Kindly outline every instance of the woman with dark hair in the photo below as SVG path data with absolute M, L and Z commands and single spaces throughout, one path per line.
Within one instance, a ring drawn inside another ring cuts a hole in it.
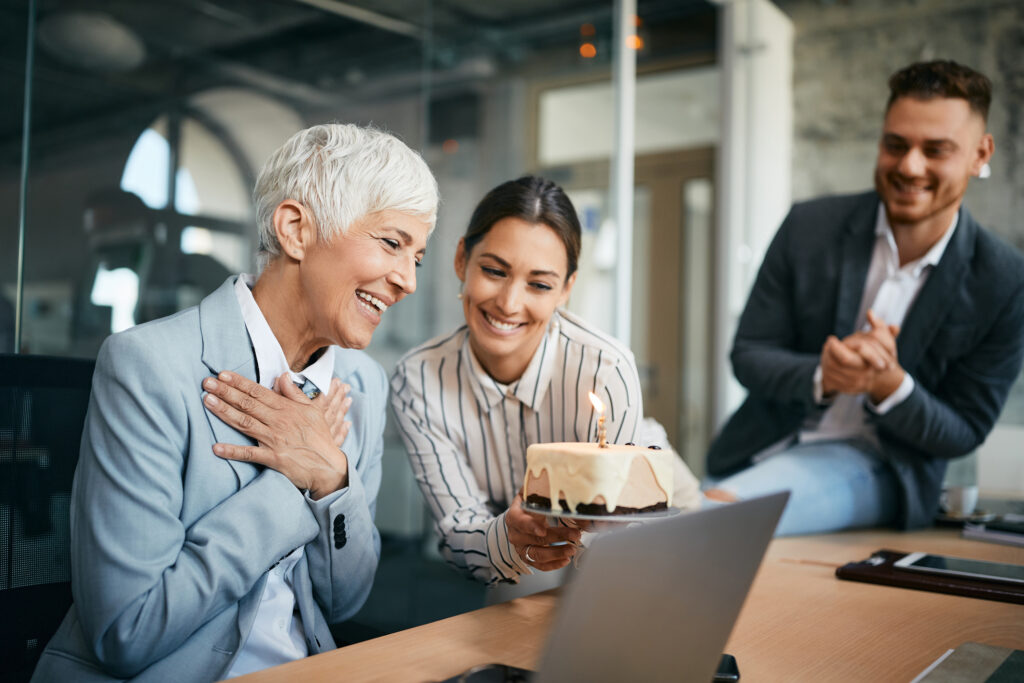
M 545 518 L 522 510 L 519 490 L 525 475 L 527 446 L 537 442 L 596 441 L 597 416 L 586 395 L 591 390 L 605 402 L 607 439 L 613 443 L 640 442 L 643 412 L 640 384 L 632 352 L 618 341 L 563 310 L 575 282 L 581 243 L 580 224 L 572 204 L 559 186 L 541 178 L 527 176 L 495 187 L 479 202 L 455 253 L 455 272 L 464 285 L 460 295 L 467 324 L 411 350 L 399 363 L 392 377 L 392 405 L 417 479 L 436 522 L 443 557 L 458 570 L 486 584 L 517 583 L 521 575 L 564 568 L 577 552 L 581 531 L 573 525 L 547 526 Z M 694 507 L 699 499 L 696 481 L 678 458 L 675 504 Z

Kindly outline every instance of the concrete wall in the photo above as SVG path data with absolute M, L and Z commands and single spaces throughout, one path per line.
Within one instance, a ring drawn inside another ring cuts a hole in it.
M 947 57 L 982 71 L 993 80 L 995 94 L 988 125 L 997 142 L 990 179 L 973 181 L 966 200 L 975 217 L 1024 251 L 1024 226 L 1018 217 L 1024 214 L 1024 1 L 1010 0 L 774 0 L 794 22 L 794 110 L 793 195 L 795 199 L 870 188 L 879 131 L 888 92 L 886 83 L 890 73 L 913 61 Z

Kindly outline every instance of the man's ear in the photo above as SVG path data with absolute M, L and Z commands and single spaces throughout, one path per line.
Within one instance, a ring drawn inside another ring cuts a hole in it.
M 466 253 L 465 242 L 465 238 L 460 238 L 455 254 L 454 263 L 455 272 L 459 280 L 464 284 L 468 257 Z
M 970 171 L 971 175 L 976 176 L 980 175 L 982 167 L 989 162 L 994 152 L 994 141 L 993 136 L 989 133 L 985 133 L 979 141 L 975 159 L 972 164 Z
M 578 272 L 577 270 L 567 279 L 564 285 L 561 297 L 558 304 L 559 307 L 564 307 L 567 303 L 570 297 L 571 291 L 575 282 Z
M 307 252 L 317 242 L 317 232 L 311 215 L 306 207 L 297 201 L 290 199 L 286 199 L 279 204 L 274 211 L 272 218 L 276 236 L 281 247 L 282 253 L 294 260 L 299 261 L 303 260 Z

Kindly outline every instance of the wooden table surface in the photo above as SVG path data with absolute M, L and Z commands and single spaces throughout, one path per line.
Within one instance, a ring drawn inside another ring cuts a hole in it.
M 931 530 L 906 534 L 891 532 L 852 532 L 823 536 L 773 540 L 726 648 L 736 656 L 744 679 L 753 681 L 910 681 L 943 653 L 969 640 L 1024 650 L 1024 605 L 1013 604 L 835 579 L 834 568 L 851 561 L 865 559 L 875 550 L 883 548 L 908 552 L 918 551 L 1024 564 L 1024 548 L 961 539 L 955 530 Z
M 1024 605 L 1020 605 L 839 580 L 833 575 L 836 566 L 865 558 L 880 547 L 909 552 L 918 551 L 1024 564 L 1024 548 L 965 540 L 952 530 L 930 530 L 912 533 L 870 531 L 773 540 L 725 650 L 737 657 L 742 682 L 803 681 L 909 681 L 947 650 L 970 640 L 1024 650 Z M 239 680 L 249 683 L 288 681 L 439 681 L 479 664 L 498 662 L 535 669 L 558 594 L 547 592 L 478 610 L 249 675 Z

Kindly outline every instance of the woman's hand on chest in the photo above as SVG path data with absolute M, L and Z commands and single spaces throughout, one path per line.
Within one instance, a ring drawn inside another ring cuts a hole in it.
M 258 446 L 217 443 L 213 448 L 215 454 L 223 458 L 264 465 L 282 473 L 300 490 L 308 490 L 314 500 L 348 486 L 348 458 L 340 448 L 352 426 L 345 418 L 352 399 L 347 397 L 348 387 L 335 378 L 329 393 L 311 400 L 292 382 L 287 372 L 276 379 L 275 390 L 270 390 L 235 373 L 223 372 L 216 378 L 210 377 L 203 381 L 203 387 L 208 393 L 204 401 L 209 410 L 228 425 L 256 440 Z

